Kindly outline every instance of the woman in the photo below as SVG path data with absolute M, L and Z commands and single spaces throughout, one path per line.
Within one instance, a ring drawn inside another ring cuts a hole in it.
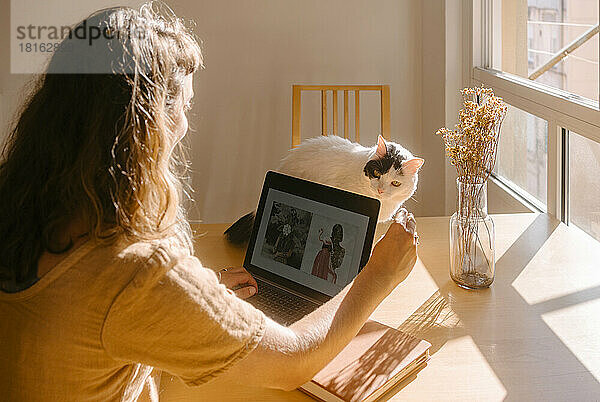
M 343 229 L 341 225 L 337 224 L 332 227 L 331 239 L 322 240 L 323 229 L 320 227 L 318 238 L 321 243 L 322 241 L 322 248 L 315 257 L 311 274 L 327 281 L 330 273 L 332 276 L 332 282 L 335 284 L 337 280 L 337 274 L 335 270 L 341 265 L 346 250 L 339 244 L 343 239 Z
M 175 16 L 164 16 L 147 5 L 138 10 L 118 7 L 96 13 L 78 26 L 103 28 L 104 36 L 88 48 L 67 38 L 55 54 L 14 124 L 3 150 L 0 171 L 0 385 L 3 400 L 63 401 L 68 400 L 135 400 L 144 392 L 157 397 L 154 372 L 167 371 L 193 386 L 212 381 L 239 383 L 239 378 L 256 386 L 292 390 L 309 379 L 347 344 L 386 295 L 407 276 L 417 259 L 414 236 L 396 223 L 375 247 L 369 262 L 355 280 L 324 306 L 289 327 L 280 326 L 242 299 L 256 292 L 256 281 L 242 268 L 231 269 L 218 276 L 194 257 L 190 229 L 182 206 L 186 163 L 178 144 L 187 131 L 186 112 L 193 96 L 192 74 L 203 65 L 198 43 Z M 235 292 L 227 289 L 246 285 Z
M 336 283 L 337 279 L 337 275 L 336 271 L 341 265 L 343 261 L 345 254 L 345 248 L 340 244 L 343 240 L 343 228 L 341 224 L 335 224 L 332 229 L 331 238 L 332 245 L 331 260 L 330 259 L 331 270 L 333 273 L 333 283 Z

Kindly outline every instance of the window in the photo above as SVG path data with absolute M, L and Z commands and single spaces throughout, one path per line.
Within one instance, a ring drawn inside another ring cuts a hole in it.
M 598 21 L 600 13 L 599 0 L 472 0 L 464 3 L 464 14 L 472 17 L 472 34 L 464 56 L 468 69 L 469 85 L 483 85 L 491 87 L 510 107 L 501 132 L 497 163 L 493 173 L 495 177 L 524 198 L 533 206 L 583 230 L 600 241 L 600 183 L 600 157 L 599 60 L 600 46 Z
M 562 230 L 542 219 L 528 227 L 503 256 L 510 254 L 510 272 L 505 285 L 511 298 L 520 298 L 518 310 L 539 312 L 545 331 L 554 344 L 565 346 L 564 357 L 591 367 L 585 360 L 590 348 L 579 348 L 565 336 L 569 330 L 562 319 L 552 321 L 547 318 L 562 312 L 575 312 L 570 326 L 577 326 L 588 317 L 579 313 L 592 301 L 597 305 L 600 271 L 585 263 L 579 264 L 578 253 L 596 254 L 600 248 L 600 120 L 598 104 L 598 33 L 563 59 L 551 66 L 547 64 L 558 49 L 590 25 L 589 20 L 598 21 L 598 0 L 466 0 L 463 20 L 473 20 L 471 42 L 466 42 L 470 29 L 464 37 L 467 49 L 463 55 L 463 75 L 470 85 L 484 85 L 491 88 L 509 104 L 509 111 L 502 129 L 496 177 L 519 195 L 527 193 L 535 200 L 545 199 L 546 212 L 574 228 L 573 242 Z M 560 259 L 558 268 L 573 273 L 573 280 L 568 278 L 560 283 L 554 269 L 544 269 L 548 258 L 555 258 L 555 254 L 522 253 L 530 245 L 548 250 L 563 248 L 572 251 L 572 258 Z M 544 72 L 536 79 L 530 79 L 529 75 L 545 65 Z M 513 21 L 507 20 L 506 10 L 513 6 Z M 523 256 L 517 264 L 513 263 L 516 254 Z M 574 278 L 588 278 L 586 283 Z M 597 312 L 588 309 L 590 317 Z M 542 264 L 529 264 L 535 259 Z
M 521 194 L 540 209 L 546 210 L 547 184 L 547 150 L 548 126 L 546 121 L 510 105 L 501 129 L 498 150 L 498 157 L 494 171 L 495 176 L 523 190 L 526 194 Z
M 600 143 L 592 141 L 574 132 L 569 132 L 568 157 L 569 172 L 568 187 L 569 204 L 568 221 L 580 228 L 596 239 L 600 241 L 600 181 L 598 177 L 600 170 Z
M 598 0 L 494 0 L 496 3 L 492 17 L 492 24 L 499 26 L 492 44 L 499 49 L 494 54 L 491 65 L 494 69 L 519 76 L 548 86 L 566 91 L 592 101 L 597 101 L 599 92 L 598 77 L 598 55 L 599 51 L 598 30 Z

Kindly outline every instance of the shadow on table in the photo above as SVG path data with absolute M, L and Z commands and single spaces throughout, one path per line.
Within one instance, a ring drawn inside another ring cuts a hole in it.
M 450 307 L 447 301 L 447 292 L 445 296 L 438 290 L 409 317 L 397 329 L 418 338 L 424 339 L 431 343 L 430 355 L 434 355 L 443 345 L 449 339 L 456 337 L 462 326 L 458 317 L 454 310 Z
M 329 390 L 345 400 L 350 400 L 358 395 L 370 395 L 386 383 L 388 378 L 394 376 L 397 366 L 411 362 L 417 357 L 413 351 L 420 342 L 420 339 L 409 337 L 399 337 L 397 331 L 388 328 L 367 350 L 358 360 L 344 362 L 345 366 L 328 374 L 317 374 L 316 379 Z M 373 331 L 382 332 L 380 324 L 369 320 L 361 330 L 357 337 L 366 337 L 368 343 L 368 333 Z

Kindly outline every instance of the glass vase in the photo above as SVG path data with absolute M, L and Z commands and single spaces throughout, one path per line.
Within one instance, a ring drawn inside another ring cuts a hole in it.
M 492 284 L 495 276 L 495 239 L 494 222 L 487 212 L 487 181 L 469 181 L 460 176 L 457 180 L 458 199 L 457 210 L 450 219 L 450 276 L 461 287 L 470 289 L 487 288 Z

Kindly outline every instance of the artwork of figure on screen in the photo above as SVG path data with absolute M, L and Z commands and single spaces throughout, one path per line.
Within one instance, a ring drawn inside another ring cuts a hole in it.
M 335 224 L 332 228 L 330 239 L 322 239 L 323 228 L 320 228 L 318 237 L 322 244 L 322 248 L 317 254 L 314 261 L 312 271 L 312 275 L 331 282 L 336 284 L 337 278 L 336 269 L 341 266 L 345 255 L 345 248 L 340 244 L 343 240 L 343 228 L 341 224 Z
M 300 269 L 306 243 L 309 228 L 312 217 L 311 213 L 288 205 L 280 202 L 273 202 L 271 213 L 265 236 L 265 241 L 263 247 L 262 254 L 268 258 L 296 269 Z

